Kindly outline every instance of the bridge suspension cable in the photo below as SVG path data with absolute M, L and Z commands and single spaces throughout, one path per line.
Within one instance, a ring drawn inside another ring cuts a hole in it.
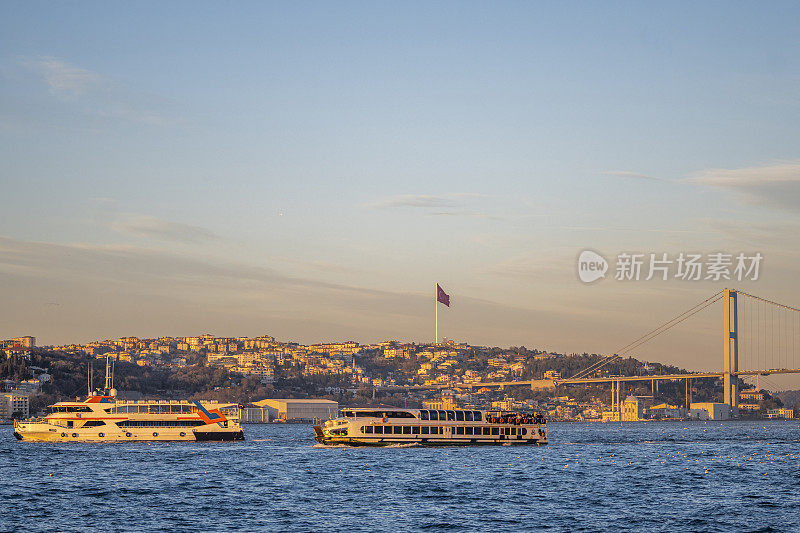
M 744 297 L 741 302 L 741 317 L 744 325 L 739 329 L 747 335 L 745 339 L 740 340 L 741 358 L 744 368 L 755 371 L 766 371 L 782 369 L 790 369 L 800 367 L 800 336 L 800 309 L 747 293 L 738 291 Z
M 599 361 L 580 371 L 569 379 L 578 379 L 583 378 L 595 372 L 662 334 L 715 303 L 723 298 L 723 291 L 719 291 L 686 311 L 676 316 L 621 348 L 615 353 Z

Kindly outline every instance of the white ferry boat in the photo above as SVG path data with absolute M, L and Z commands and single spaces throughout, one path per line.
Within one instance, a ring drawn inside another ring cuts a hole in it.
M 373 408 L 355 408 L 342 410 L 340 417 L 326 422 L 321 426 L 314 426 L 317 442 L 324 444 L 364 445 L 379 446 L 417 443 L 423 445 L 517 445 L 528 444 L 543 445 L 548 443 L 546 421 L 540 413 L 497 412 L 459 409 L 439 410 L 423 409 Z
M 107 366 L 106 388 L 91 392 L 84 401 L 60 402 L 48 407 L 46 417 L 25 419 L 14 423 L 14 434 L 17 439 L 25 441 L 54 442 L 165 441 L 213 441 L 244 440 L 244 434 L 239 422 L 240 407 L 235 404 L 226 404 L 210 401 L 183 401 L 164 400 L 122 401 L 116 399 L 116 391 L 112 386 Z

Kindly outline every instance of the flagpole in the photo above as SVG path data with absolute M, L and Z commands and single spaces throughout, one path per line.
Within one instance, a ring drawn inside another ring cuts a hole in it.
M 437 284 L 435 298 L 434 300 L 435 306 L 435 344 L 439 345 L 438 344 L 438 285 Z

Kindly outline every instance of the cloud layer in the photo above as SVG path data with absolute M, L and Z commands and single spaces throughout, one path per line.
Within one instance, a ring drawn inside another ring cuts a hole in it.
M 191 244 L 199 244 L 218 240 L 219 236 L 209 230 L 201 227 L 164 220 L 156 217 L 139 215 L 125 217 L 110 224 L 111 228 L 116 231 L 134 236 L 163 241 Z
M 475 193 L 448 193 L 439 195 L 413 194 L 394 195 L 377 200 L 366 205 L 367 207 L 380 208 L 442 208 L 457 207 L 463 205 L 467 199 L 471 199 L 483 197 L 483 195 Z
M 75 97 L 84 95 L 89 91 L 97 88 L 104 83 L 104 79 L 100 74 L 67 63 L 53 57 L 42 57 L 35 60 L 27 61 L 26 64 L 34 71 L 41 75 L 48 86 L 51 93 L 60 97 Z
M 800 161 L 789 161 L 763 166 L 755 166 L 736 169 L 712 169 L 701 171 L 684 181 L 691 183 L 726 190 L 736 194 L 742 202 L 769 207 L 775 207 L 800 213 Z

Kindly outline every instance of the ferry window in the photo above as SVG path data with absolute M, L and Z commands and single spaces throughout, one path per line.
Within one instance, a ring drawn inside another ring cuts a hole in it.
M 425 426 L 423 426 L 419 429 L 421 429 L 420 434 L 429 434 L 429 427 Z
M 373 426 L 367 426 L 364 432 L 367 434 L 372 434 L 373 432 Z
M 421 410 L 420 413 L 420 419 L 423 420 L 429 420 L 428 411 L 426 410 Z
M 365 433 L 366 433 L 366 428 L 363 426 L 361 426 L 360 430 L 362 434 Z
M 410 426 L 403 426 L 403 434 L 411 434 L 412 430 L 411 432 L 412 427 Z
M 492 427 L 491 430 L 491 434 L 494 435 L 499 435 L 499 428 L 495 427 Z
M 465 430 L 465 434 L 468 435 L 473 435 L 473 428 L 471 427 L 466 427 Z
M 435 426 L 434 426 L 430 428 L 430 433 L 433 434 L 438 434 L 439 432 L 439 428 Z
M 516 428 L 511 428 L 510 433 L 511 431 L 511 435 L 516 435 Z
M 473 413 L 474 421 L 478 422 L 482 421 L 482 413 L 479 411 L 474 411 Z
M 524 435 L 528 434 L 527 433 L 527 429 L 526 428 L 522 428 L 521 430 L 521 434 Z
M 415 434 L 420 434 L 420 427 L 418 426 L 413 426 L 412 429 L 412 433 Z
M 472 411 L 465 411 L 464 414 L 464 420 L 467 421 L 473 421 L 473 415 Z
M 447 420 L 450 421 L 454 421 L 455 419 L 455 412 L 452 410 L 448 410 L 447 412 L 446 410 L 447 416 Z
M 458 426 L 457 428 L 456 426 L 456 434 L 459 435 L 464 435 L 464 429 L 466 429 L 462 426 Z
M 438 420 L 443 420 L 441 421 L 447 420 L 446 412 L 443 410 L 439 410 L 438 412 L 439 416 Z
M 457 422 L 458 421 L 464 421 L 464 412 L 462 411 L 456 411 L 455 413 Z
M 375 426 L 374 431 L 375 434 L 383 434 L 383 426 Z
M 351 411 L 342 411 L 342 416 L 345 417 L 353 417 L 353 412 Z
M 484 427 L 483 430 L 483 435 L 490 435 L 491 433 L 491 428 L 487 427 Z
M 73 428 L 74 422 L 70 420 L 70 421 L 67 422 L 67 427 L 69 428 Z
M 432 410 L 429 412 L 430 416 L 430 420 L 437 421 L 435 420 L 439 420 L 438 411 L 434 410 Z
M 393 433 L 396 434 L 401 434 L 402 432 L 402 427 L 400 426 L 394 426 L 393 429 L 394 427 Z

